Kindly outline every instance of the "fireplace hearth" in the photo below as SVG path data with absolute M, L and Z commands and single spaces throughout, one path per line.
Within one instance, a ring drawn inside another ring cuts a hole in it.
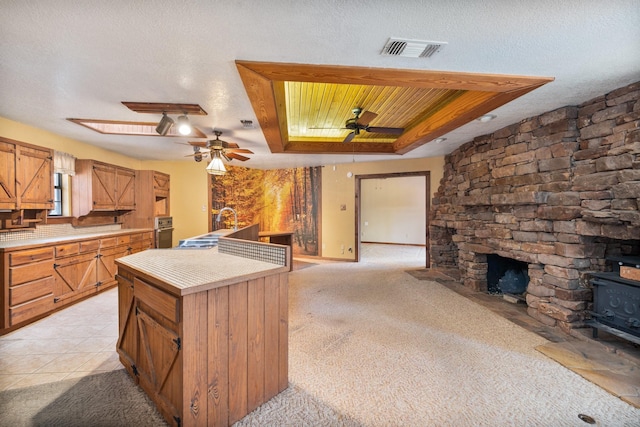
M 487 291 L 491 294 L 502 294 L 521 295 L 525 293 L 529 280 L 527 263 L 493 254 L 487 255 Z

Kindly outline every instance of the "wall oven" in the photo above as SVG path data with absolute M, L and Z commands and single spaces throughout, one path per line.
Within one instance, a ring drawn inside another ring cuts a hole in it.
M 155 217 L 154 230 L 155 228 L 155 248 L 172 248 L 172 233 L 173 229 L 172 222 L 172 217 Z

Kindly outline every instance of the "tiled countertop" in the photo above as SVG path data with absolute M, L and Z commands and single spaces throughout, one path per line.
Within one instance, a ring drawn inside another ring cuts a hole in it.
M 232 284 L 272 274 L 289 271 L 289 267 L 227 254 L 219 253 L 218 247 L 207 249 L 150 249 L 142 252 L 117 259 L 115 263 L 132 268 L 169 286 L 172 293 L 181 295 L 185 295 Z
M 86 233 L 81 233 L 69 235 L 61 235 L 49 237 L 44 237 L 0 242 L 0 250 L 17 248 L 24 249 L 51 244 L 64 243 L 64 242 L 105 237 L 117 236 L 118 235 L 153 231 L 153 229 L 148 229 L 124 229 L 112 231 L 105 231 Z

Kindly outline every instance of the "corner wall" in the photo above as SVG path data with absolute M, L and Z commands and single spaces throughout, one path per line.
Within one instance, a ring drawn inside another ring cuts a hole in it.
M 355 250 L 351 253 L 346 250 L 342 254 L 342 248 L 355 248 L 356 243 L 355 228 L 355 176 L 372 174 L 406 172 L 430 171 L 430 188 L 435 191 L 443 175 L 444 157 L 434 157 L 418 159 L 392 160 L 373 162 L 336 164 L 334 170 L 333 165 L 326 165 L 322 170 L 322 197 L 321 201 L 322 243 L 322 257 L 336 259 L 355 260 Z M 346 175 L 349 171 L 354 175 L 350 178 Z M 346 209 L 341 211 L 341 205 L 345 205 Z

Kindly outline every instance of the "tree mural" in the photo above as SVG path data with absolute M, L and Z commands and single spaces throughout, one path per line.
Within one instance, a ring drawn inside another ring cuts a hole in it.
M 238 226 L 242 227 L 255 223 L 260 223 L 260 231 L 292 231 L 294 236 L 293 254 L 318 255 L 319 221 L 319 202 L 321 179 L 321 167 L 270 170 L 266 171 L 229 166 L 227 174 L 223 176 L 211 176 L 212 215 L 216 216 L 220 208 L 227 206 L 234 208 L 238 214 Z M 213 229 L 233 228 L 233 215 L 224 213 L 222 223 L 213 222 Z

